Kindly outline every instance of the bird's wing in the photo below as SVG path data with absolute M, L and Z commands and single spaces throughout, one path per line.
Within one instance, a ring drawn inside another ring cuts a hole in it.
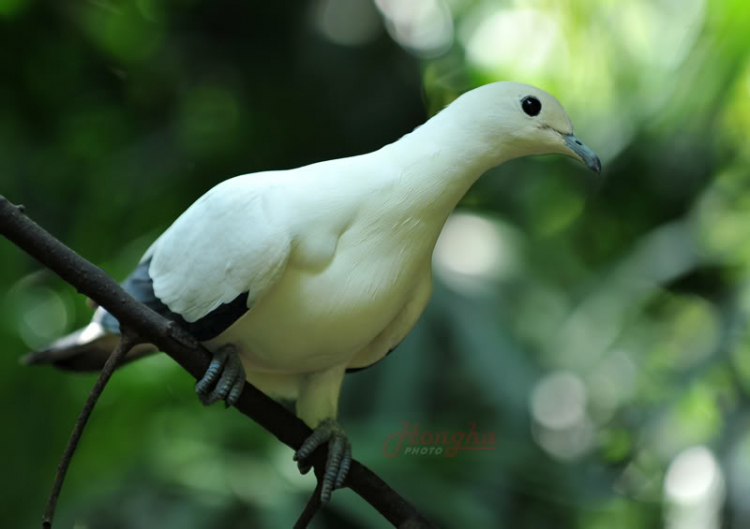
M 189 323 L 196 322 L 224 304 L 228 304 L 246 293 L 248 308 L 274 285 L 282 275 L 290 254 L 291 238 L 285 225 L 283 193 L 265 178 L 237 177 L 216 186 L 185 211 L 145 254 L 142 262 L 150 260 L 148 274 L 152 280 L 154 295 L 172 311 Z

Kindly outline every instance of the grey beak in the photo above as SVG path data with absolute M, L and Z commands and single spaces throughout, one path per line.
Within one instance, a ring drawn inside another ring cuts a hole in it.
M 596 154 L 573 134 L 562 135 L 568 148 L 590 169 L 598 173 L 601 173 L 601 164 L 600 160 Z

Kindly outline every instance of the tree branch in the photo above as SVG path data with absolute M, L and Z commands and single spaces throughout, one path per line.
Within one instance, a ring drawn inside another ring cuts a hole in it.
M 312 494 L 306 506 L 293 527 L 293 529 L 306 529 L 314 516 L 322 506 L 320 498 L 323 480 L 321 476 L 316 476 L 318 479 L 317 485 Z
M 68 443 L 61 458 L 50 495 L 42 519 L 42 529 L 51 529 L 56 506 L 68 468 L 84 429 L 95 406 L 109 379 L 124 357 L 139 341 L 138 337 L 123 329 L 122 338 L 107 360 L 76 421 Z
M 120 321 L 121 325 L 157 346 L 197 379 L 203 376 L 210 362 L 211 354 L 184 330 L 135 300 L 128 294 L 105 272 L 71 250 L 26 216 L 22 208 L 16 207 L 0 194 L 0 233 L 85 295 L 104 307 Z M 396 527 L 408 522 L 416 527 L 436 527 L 425 518 L 408 502 L 386 484 L 379 476 L 357 461 L 353 461 L 345 485 L 363 498 Z M 235 408 L 255 421 L 292 449 L 297 450 L 311 433 L 310 429 L 298 418 L 250 384 L 246 383 Z M 325 467 L 326 449 L 321 447 L 310 458 L 317 470 Z

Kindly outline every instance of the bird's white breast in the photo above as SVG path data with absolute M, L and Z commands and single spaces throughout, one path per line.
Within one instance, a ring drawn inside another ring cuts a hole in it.
M 276 286 L 245 315 L 218 339 L 215 343 L 234 343 L 244 358 L 246 365 L 262 371 L 293 373 L 310 372 L 345 363 L 366 346 L 396 317 L 408 300 L 418 276 L 424 272 L 425 259 L 393 259 L 393 252 L 383 247 L 381 255 L 377 253 L 377 245 L 371 245 L 366 252 L 358 245 L 347 245 L 345 241 L 339 241 L 335 256 L 326 267 L 316 271 L 311 271 L 291 265 Z
M 339 161 L 334 165 L 320 165 L 333 176 L 290 180 L 285 206 L 293 249 L 283 275 L 273 287 L 252 306 L 251 310 L 218 338 L 209 343 L 209 347 L 229 343 L 237 346 L 247 370 L 287 373 L 305 373 L 346 364 L 360 351 L 366 347 L 396 318 L 415 293 L 421 277 L 429 276 L 430 257 L 447 212 L 442 212 L 434 218 L 416 212 L 408 201 L 420 198 L 395 188 L 398 179 L 352 174 L 349 161 Z M 382 175 L 386 169 L 382 164 L 374 164 Z M 337 169 L 348 179 L 336 178 Z M 360 177 L 363 181 L 351 180 Z

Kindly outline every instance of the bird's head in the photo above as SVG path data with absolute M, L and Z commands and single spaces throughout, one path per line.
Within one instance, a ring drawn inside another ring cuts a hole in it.
M 461 114 L 474 120 L 473 125 L 481 128 L 484 136 L 502 145 L 502 156 L 504 160 L 530 155 L 549 154 L 562 154 L 575 158 L 597 173 L 601 172 L 601 164 L 597 155 L 575 136 L 571 120 L 563 107 L 555 97 L 541 89 L 525 84 L 510 82 L 497 82 L 482 86 L 463 95 L 450 106 L 460 106 Z

